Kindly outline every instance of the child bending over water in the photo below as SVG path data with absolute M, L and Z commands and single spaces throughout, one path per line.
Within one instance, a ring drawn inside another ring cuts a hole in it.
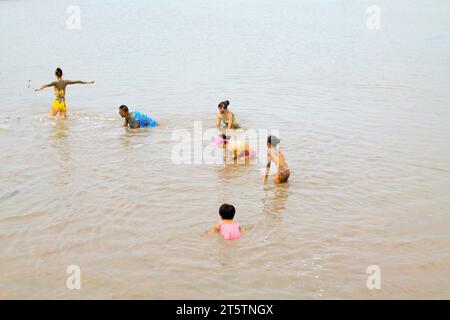
M 133 112 L 129 112 L 129 108 L 125 105 L 121 105 L 119 108 L 119 113 L 125 120 L 123 124 L 123 128 L 128 126 L 132 129 L 147 127 L 155 127 L 159 125 L 156 121 L 145 114 L 140 112 L 135 111 Z
M 67 107 L 65 97 L 65 92 L 67 85 L 78 84 L 93 84 L 95 81 L 67 80 L 62 80 L 63 73 L 61 69 L 57 67 L 55 74 L 57 80 L 53 82 L 44 85 L 40 88 L 34 90 L 37 92 L 49 87 L 54 87 L 55 99 L 52 105 L 51 109 L 49 113 L 49 117 L 54 119 L 59 111 L 61 118 L 66 118 Z
M 222 220 L 215 225 L 215 230 L 221 234 L 225 240 L 232 240 L 240 238 L 241 234 L 241 228 L 238 222 L 234 220 L 235 210 L 235 206 L 227 204 L 223 204 L 219 210 L 219 214 Z
M 283 154 L 279 146 L 280 139 L 272 135 L 267 138 L 267 145 L 268 149 L 267 156 L 266 175 L 265 173 L 264 183 L 268 182 L 267 181 L 270 168 L 271 162 L 274 161 L 278 168 L 277 174 L 274 179 L 274 183 L 278 184 L 287 182 L 290 176 L 290 171 L 288 167 Z
M 230 141 L 230 136 L 226 136 L 225 134 L 221 134 L 213 139 L 212 143 L 218 146 L 223 148 L 225 153 L 225 161 L 234 161 L 242 159 L 245 159 L 246 164 L 251 160 L 255 159 L 256 155 L 256 151 L 251 149 L 248 143 L 242 140 L 236 140 Z

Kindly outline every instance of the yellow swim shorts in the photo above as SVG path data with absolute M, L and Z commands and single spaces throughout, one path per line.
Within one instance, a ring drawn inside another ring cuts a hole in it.
M 52 109 L 56 111 L 62 112 L 66 112 L 66 105 L 65 101 L 61 101 L 61 102 L 55 99 L 52 105 Z

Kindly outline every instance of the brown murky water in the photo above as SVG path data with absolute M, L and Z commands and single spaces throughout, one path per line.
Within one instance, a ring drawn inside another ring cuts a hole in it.
M 157 299 L 180 298 L 330 299 L 341 298 L 450 298 L 450 147 L 450 59 L 450 4 L 443 1 L 360 1 L 220 1 L 78 1 L 81 11 L 81 30 L 66 29 L 68 1 L 0 1 L 0 161 L 0 298 L 142 298 Z M 226 98 L 247 129 L 278 129 L 291 174 L 289 185 L 262 185 L 262 163 L 244 166 L 173 163 L 172 150 L 179 142 L 172 139 L 173 132 L 181 128 L 193 133 L 194 121 L 201 121 L 205 129 L 213 127 L 217 102 Z M 67 94 L 70 119 L 54 121 L 45 118 L 54 94 L 49 90 L 37 94 L 31 89 L 51 80 L 55 66 L 62 67 L 68 79 L 97 80 L 93 86 L 69 86 Z M 237 220 L 248 229 L 240 240 L 227 242 L 205 232 L 216 223 L 218 206 L 226 201 L 237 206 Z M 123 129 L 116 108 L 123 103 L 150 114 L 162 123 L 161 128 L 133 131 Z M 369 30 L 366 26 L 368 4 L 376 4 L 382 9 L 381 30 Z M 381 270 L 381 290 L 367 290 L 367 266 L 376 264 Z M 82 290 L 67 290 L 68 265 L 81 267 Z

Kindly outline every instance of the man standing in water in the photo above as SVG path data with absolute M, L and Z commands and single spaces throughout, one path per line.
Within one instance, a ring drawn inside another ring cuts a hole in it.
M 127 106 L 122 104 L 119 108 L 119 113 L 125 120 L 123 124 L 123 128 L 128 126 L 133 129 L 147 127 L 155 127 L 159 125 L 156 121 L 145 114 L 140 112 L 135 111 L 133 112 L 129 112 L 129 110 Z
M 65 97 L 65 92 L 67 85 L 78 84 L 93 84 L 95 81 L 87 81 L 75 80 L 77 81 L 69 80 L 62 80 L 63 73 L 61 69 L 57 67 L 55 74 L 57 80 L 53 82 L 44 85 L 40 88 L 34 90 L 37 92 L 49 87 L 54 87 L 55 99 L 50 110 L 49 115 L 50 118 L 55 119 L 59 111 L 60 116 L 63 120 L 66 116 L 67 109 Z

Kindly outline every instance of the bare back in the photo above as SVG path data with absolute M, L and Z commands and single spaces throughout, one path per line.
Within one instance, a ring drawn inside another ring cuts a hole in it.
M 70 80 L 65 80 L 61 79 L 51 83 L 51 84 L 54 88 L 55 95 L 55 99 L 61 102 L 65 101 L 65 91 L 68 84 L 72 84 Z
M 269 154 L 272 160 L 275 162 L 279 169 L 288 169 L 288 166 L 285 160 L 285 158 L 279 147 L 277 148 L 271 148 Z

